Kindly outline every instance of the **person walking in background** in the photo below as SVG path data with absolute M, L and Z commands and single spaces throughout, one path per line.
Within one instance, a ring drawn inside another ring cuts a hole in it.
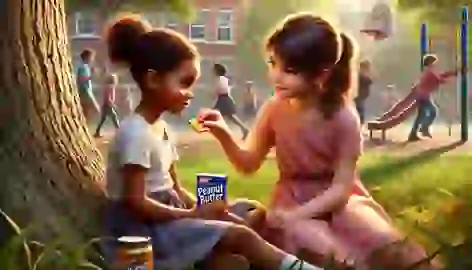
M 81 61 L 82 61 L 77 71 L 77 85 L 81 104 L 84 115 L 88 122 L 92 116 L 94 112 L 99 113 L 100 111 L 98 103 L 95 98 L 92 88 L 92 83 L 91 74 L 92 76 L 91 66 L 93 63 L 95 53 L 91 50 L 87 49 L 80 54 Z
M 244 94 L 243 103 L 243 111 L 244 119 L 247 121 L 251 121 L 255 116 L 257 112 L 257 97 L 255 92 L 253 88 L 253 82 L 251 81 L 247 81 L 246 84 L 246 90 Z
M 360 64 L 358 84 L 358 94 L 354 101 L 355 101 L 356 108 L 362 125 L 365 121 L 365 102 L 370 94 L 370 89 L 373 82 L 372 80 L 371 67 L 371 63 L 367 60 L 363 60 Z
M 115 127 L 119 129 L 119 121 L 118 116 L 116 112 L 115 100 L 115 96 L 116 88 L 118 84 L 118 77 L 114 74 L 110 74 L 106 79 L 105 86 L 103 90 L 103 101 L 100 120 L 97 126 L 94 136 L 97 137 L 101 137 L 101 129 L 107 118 L 110 117 Z
M 229 84 L 229 80 L 227 76 L 227 72 L 225 66 L 217 63 L 213 66 L 213 71 L 216 78 L 216 85 L 215 90 L 217 98 L 214 108 L 215 109 L 221 112 L 222 116 L 229 120 L 240 128 L 243 134 L 243 140 L 245 139 L 248 133 L 248 129 L 236 114 L 236 106 L 234 101 L 231 95 L 231 88 Z

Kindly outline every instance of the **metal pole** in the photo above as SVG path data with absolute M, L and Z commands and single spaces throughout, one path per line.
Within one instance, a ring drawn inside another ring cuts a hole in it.
M 423 70 L 423 59 L 426 54 L 427 54 L 428 50 L 428 44 L 427 29 L 427 25 L 423 23 L 421 26 L 420 33 L 420 49 L 421 57 L 420 66 L 422 72 Z
M 468 19 L 469 15 L 468 8 L 464 7 L 462 10 L 462 19 L 460 36 L 461 44 L 461 68 L 460 72 L 461 98 L 461 141 L 464 142 L 468 141 L 468 122 L 469 118 L 468 86 L 468 33 Z

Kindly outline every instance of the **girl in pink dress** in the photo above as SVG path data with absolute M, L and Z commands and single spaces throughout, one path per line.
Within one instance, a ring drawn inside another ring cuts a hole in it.
M 278 95 L 268 100 L 259 113 L 257 121 L 244 144 L 240 145 L 233 136 L 219 113 L 211 110 L 204 110 L 199 115 L 203 130 L 208 130 L 218 139 L 230 161 L 238 171 L 248 174 L 257 172 L 271 148 L 275 148 L 279 179 L 273 191 L 272 200 L 268 210 L 267 221 L 272 230 L 271 236 L 278 235 L 280 239 L 271 238 L 272 242 L 289 252 L 295 253 L 303 249 L 326 258 L 333 256 L 338 261 L 351 261 L 357 265 L 357 269 L 373 269 L 379 260 L 386 269 L 403 269 L 425 258 L 424 250 L 411 243 L 400 246 L 391 245 L 371 256 L 373 251 L 390 243 L 402 240 L 403 236 L 393 227 L 390 219 L 381 206 L 374 201 L 358 178 L 357 163 L 362 151 L 362 140 L 359 120 L 354 108 L 349 103 L 352 80 L 356 75 L 353 69 L 356 58 L 355 49 L 351 40 L 322 18 L 306 14 L 300 14 L 288 18 L 269 38 L 266 45 L 270 66 L 269 77 L 275 85 Z M 424 263 L 422 269 L 436 269 L 428 263 Z

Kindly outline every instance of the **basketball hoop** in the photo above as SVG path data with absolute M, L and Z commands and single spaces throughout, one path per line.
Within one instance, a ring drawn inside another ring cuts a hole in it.
M 391 7 L 385 0 L 380 2 L 376 3 L 367 17 L 365 22 L 364 27 L 360 32 L 365 34 L 371 37 L 375 40 L 378 41 L 386 39 L 392 35 L 393 29 L 393 12 Z

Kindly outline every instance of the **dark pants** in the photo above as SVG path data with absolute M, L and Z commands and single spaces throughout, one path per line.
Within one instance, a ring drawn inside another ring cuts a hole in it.
M 119 121 L 118 116 L 115 109 L 114 105 L 110 104 L 104 104 L 102 107 L 101 113 L 101 117 L 96 130 L 95 134 L 98 135 L 100 134 L 100 131 L 107 118 L 110 117 L 113 123 L 116 128 L 119 128 Z
M 417 116 L 413 124 L 410 136 L 414 136 L 417 134 L 418 130 L 423 133 L 430 133 L 430 127 L 433 123 L 437 115 L 438 110 L 432 99 L 428 98 L 426 99 L 422 99 L 418 100 L 418 111 Z
M 365 120 L 365 100 L 357 99 L 355 99 L 355 103 L 356 109 L 358 113 L 360 120 L 361 124 L 364 124 Z

